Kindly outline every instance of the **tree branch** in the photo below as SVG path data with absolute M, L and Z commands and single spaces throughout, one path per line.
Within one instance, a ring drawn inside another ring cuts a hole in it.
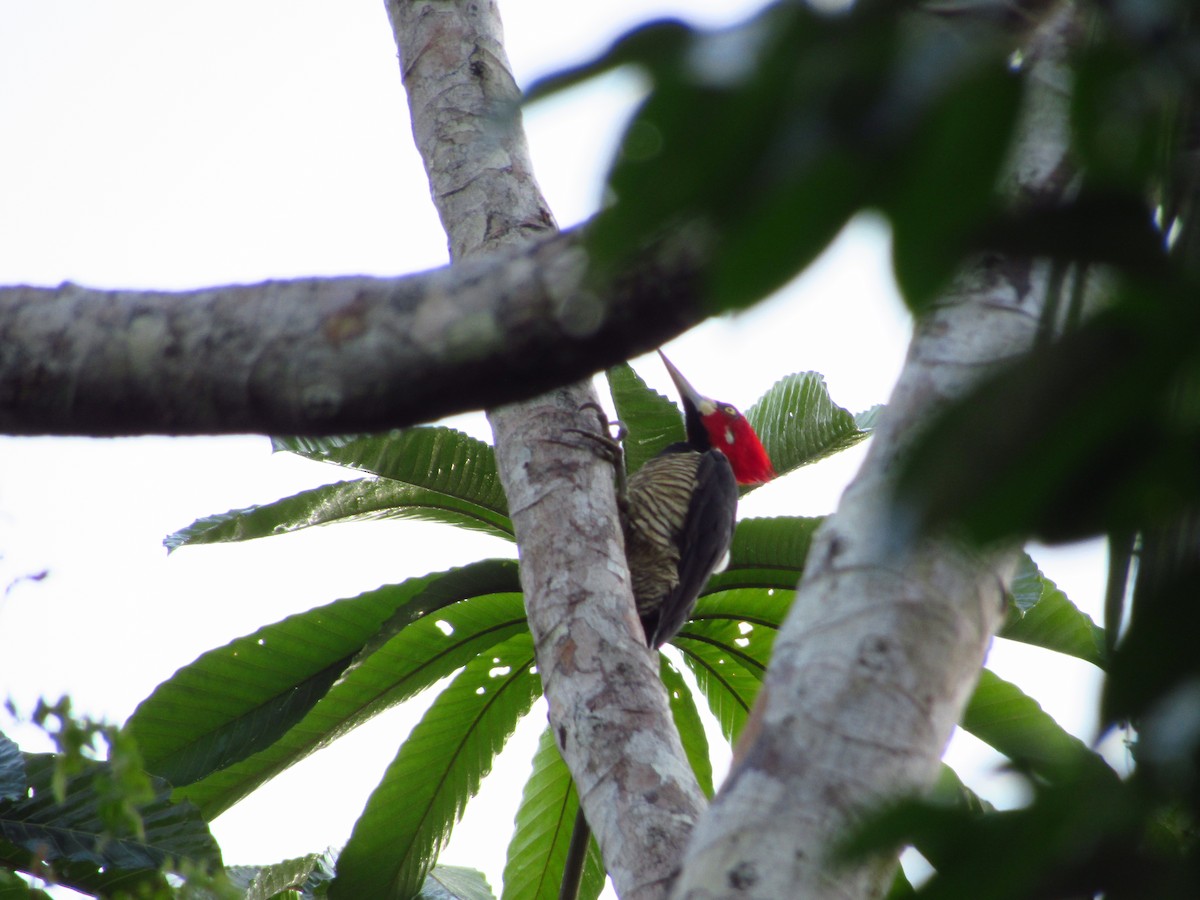
M 410 276 L 313 278 L 177 292 L 91 290 L 68 283 L 55 288 L 0 287 L 0 433 L 85 435 L 261 433 L 310 435 L 385 430 L 523 398 L 653 348 L 704 318 L 699 302 L 697 247 L 663 245 L 602 286 L 588 281 L 587 260 L 579 232 L 528 242 L 497 257 Z M 500 227 L 493 221 L 472 230 Z
M 725 784 L 697 826 L 673 897 L 687 898 L 803 897 L 809 899 L 882 897 L 890 883 L 896 860 L 883 857 L 852 869 L 836 866 L 829 853 L 858 817 L 887 799 L 923 792 L 933 783 L 941 755 L 977 678 L 989 642 L 1005 611 L 1005 594 L 1016 560 L 1015 546 L 975 552 L 948 539 L 916 540 L 896 531 L 890 508 L 891 483 L 920 424 L 997 367 L 1031 348 L 1050 280 L 1047 262 L 992 255 L 969 264 L 935 309 L 917 327 L 908 359 L 859 474 L 813 543 L 795 604 L 776 641 L 767 678 Z M 1070 168 L 1066 155 L 1067 101 L 1059 67 L 1074 20 L 1069 6 L 1045 22 L 1031 47 L 1035 61 L 1009 187 L 1012 196 L 1061 197 Z
M 582 436 L 571 446 L 570 429 L 596 428 L 595 416 L 581 407 L 596 398 L 588 382 L 561 388 L 533 400 L 490 411 L 498 462 L 520 548 L 522 581 L 553 730 L 619 894 L 627 900 L 662 897 L 704 800 L 672 722 L 654 654 L 634 636 L 641 634 L 632 599 L 614 493 L 612 468 Z M 500 25 L 494 4 L 463 0 L 436 3 L 389 0 L 388 9 L 397 39 L 416 139 L 456 261 L 525 242 L 553 227 L 552 218 L 534 182 L 519 121 L 499 115 L 518 99 L 501 43 Z M 567 295 L 567 303 L 593 304 L 593 297 Z M 525 364 L 541 368 L 544 358 L 535 356 Z

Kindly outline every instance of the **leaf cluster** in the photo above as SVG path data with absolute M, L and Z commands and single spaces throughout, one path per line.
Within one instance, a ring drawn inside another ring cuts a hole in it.
M 1200 578 L 1200 233 L 1197 227 L 1199 46 L 1193 9 L 1177 0 L 1078 3 L 1070 44 L 1053 81 L 1065 103 L 1062 115 L 1018 134 L 1019 115 L 1047 85 L 1033 80 L 1022 42 L 1060 3 L 923 3 L 900 15 L 891 4 L 864 2 L 831 16 L 799 3 L 775 2 L 747 22 L 710 32 L 676 21 L 654 22 L 622 38 L 601 57 L 533 86 L 533 99 L 615 68 L 635 67 L 653 86 L 630 123 L 608 183 L 612 200 L 590 235 L 597 260 L 614 265 L 671 231 L 705 242 L 707 299 L 714 310 L 744 306 L 780 286 L 819 254 L 850 217 L 867 208 L 882 212 L 892 228 L 895 273 L 908 306 L 922 315 L 964 260 L 1019 268 L 1029 280 L 1047 271 L 1050 288 L 1035 347 L 962 398 L 922 434 L 895 495 L 893 527 L 918 532 L 952 530 L 980 543 L 1033 536 L 1052 542 L 1107 535 L 1112 559 L 1103 630 L 1081 615 L 1026 562 L 1003 635 L 1079 656 L 1108 673 L 1100 718 L 1104 729 L 1134 727 L 1136 771 L 1122 782 L 1093 762 L 1081 763 L 1071 742 L 1035 728 L 1032 701 L 1010 696 L 1012 715 L 1029 716 L 1030 732 L 1016 726 L 999 744 L 1031 782 L 1032 799 L 1025 809 L 993 816 L 975 805 L 918 807 L 887 837 L 927 845 L 940 873 L 922 892 L 935 896 L 1198 896 L 1200 888 L 1193 830 L 1200 812 L 1196 593 Z M 1064 164 L 1041 189 L 1011 198 L 1009 160 L 1016 142 L 1059 139 L 1068 147 Z M 977 727 L 997 688 L 986 673 L 963 724 Z
M 129 756 L 136 756 L 124 738 L 106 763 L 73 753 L 25 754 L 7 737 L 0 734 L 0 866 L 98 894 L 149 897 L 174 896 L 164 873 L 192 866 L 200 871 L 220 868 L 220 852 L 197 808 L 172 800 L 170 784 L 131 767 Z M 62 702 L 55 713 L 62 731 L 78 734 L 95 730 L 95 723 L 71 720 Z M 11 880 L 10 889 L 19 892 L 28 888 L 23 881 Z
M 863 2 L 832 16 L 805 4 L 785 1 L 770 4 L 747 21 L 713 32 L 672 20 L 650 23 L 626 35 L 596 60 L 536 83 L 527 95 L 532 101 L 610 70 L 634 66 L 654 86 L 628 126 L 607 183 L 613 201 L 592 225 L 588 246 L 599 269 L 616 266 L 672 231 L 692 232 L 712 250 L 703 280 L 712 310 L 747 306 L 787 282 L 820 254 L 854 214 L 863 209 L 881 209 L 892 222 L 897 279 L 913 309 L 925 308 L 1000 207 L 996 189 L 1016 119 L 1023 85 L 1009 63 L 1013 36 L 986 20 L 950 21 L 934 16 L 898 12 L 893 3 Z M 935 195 L 938 215 L 928 214 Z
M 1042 758 L 1055 743 L 1040 737 L 1004 750 L 1029 782 L 1031 798 L 1022 809 L 993 814 L 923 799 L 886 814 L 858 848 L 914 841 L 939 870 L 918 896 L 1039 897 L 1043 896 L 1190 897 L 1200 894 L 1200 857 L 1195 838 L 1200 812 L 1200 744 L 1192 727 L 1197 718 L 1196 590 L 1200 580 L 1200 334 L 1195 100 L 1200 82 L 1194 17 L 1178 2 L 1085 5 L 1087 30 L 1074 45 L 1063 70 L 1072 88 L 1066 125 L 1075 184 L 1062 198 L 1027 197 L 1022 204 L 991 212 L 974 239 L 993 259 L 1036 260 L 1049 274 L 1050 295 L 1032 352 L 999 369 L 951 407 L 921 434 L 893 497 L 894 526 L 924 533 L 951 531 L 980 544 L 1033 536 L 1052 543 L 1104 536 L 1112 559 L 1103 630 L 1079 620 L 1052 627 L 1060 601 L 1048 594 L 1028 609 L 1022 596 L 1029 572 L 1019 575 L 1005 635 L 1021 639 L 1030 627 L 1047 626 L 1042 645 L 1060 650 L 1069 638 L 1079 656 L 1107 671 L 1099 723 L 1106 734 L 1126 729 L 1135 767 L 1123 781 L 1090 764 Z M 897 267 L 903 281 L 905 248 L 897 231 Z M 981 695 L 977 693 L 962 722 L 968 729 Z
M 444 572 L 433 573 L 303 611 L 205 653 L 160 685 L 141 703 L 119 734 L 138 748 L 138 762 L 171 805 L 199 828 L 285 769 L 384 710 L 449 679 L 385 772 L 335 863 L 320 854 L 262 868 L 236 867 L 222 873 L 221 889 L 246 897 L 270 897 L 284 888 L 328 897 L 492 897 L 480 877 L 435 866 L 437 855 L 508 738 L 541 693 L 515 560 L 489 559 Z M 414 519 L 512 537 L 492 447 L 447 427 L 423 427 L 381 435 L 319 439 L 276 439 L 276 449 L 335 464 L 360 476 L 263 505 L 210 516 L 166 538 L 167 548 L 253 539 L 323 525 L 382 518 Z M 764 673 L 773 634 L 790 603 L 816 519 L 744 520 L 737 529 L 729 567 L 713 579 L 676 644 L 730 739 L 739 731 Z M 542 739 L 517 817 L 506 868 L 504 897 L 538 897 L 557 892 L 577 805 L 573 784 L 548 732 Z M 815 461 L 868 437 L 852 415 L 831 402 L 819 375 L 807 373 L 782 379 L 748 412 L 781 473 Z M 609 372 L 614 402 L 627 423 L 630 465 L 637 466 L 683 430 L 674 404 L 649 390 L 627 365 Z M 665 658 L 661 673 L 689 757 L 706 792 L 714 791 L 709 746 L 690 682 Z M 593 844 L 583 875 L 584 896 L 597 896 L 604 882 L 604 867 Z M 52 877 L 88 891 L 103 885 L 60 866 Z M 107 858 L 106 871 L 116 873 L 131 861 Z M 138 858 L 157 874 L 165 858 Z M 29 872 L 33 861 L 14 856 L 8 862 Z M 205 876 L 194 870 L 188 882 L 195 888 Z M 191 854 L 185 860 L 220 861 Z
M 939 872 L 920 892 L 936 896 L 1031 897 L 1098 891 L 1129 897 L 1138 883 L 1162 896 L 1196 896 L 1194 825 L 1200 784 L 1194 642 L 1198 468 L 1195 176 L 1195 41 L 1182 3 L 1085 4 L 1090 24 L 1067 63 L 1074 84 L 1067 128 L 1079 183 L 1069 194 L 1011 205 L 999 189 L 1029 84 L 1010 17 L 977 14 L 987 3 L 935 4 L 966 15 L 903 13 L 876 1 L 833 15 L 781 0 L 740 25 L 710 33 L 679 22 L 654 22 L 624 37 L 597 60 L 535 86 L 531 99 L 623 65 L 643 71 L 652 88 L 629 125 L 608 182 L 612 201 L 590 229 L 591 255 L 603 271 L 670 233 L 692 235 L 710 249 L 703 283 L 713 311 L 748 305 L 793 277 L 862 209 L 881 210 L 892 227 L 896 275 L 910 308 L 923 313 L 969 252 L 1050 259 L 1058 288 L 1034 354 L 989 381 L 928 430 L 897 498 L 897 522 L 916 528 L 961 528 L 968 536 L 1110 534 L 1116 561 L 1105 629 L 1098 627 L 1025 560 L 1001 636 L 1072 655 L 1108 672 L 1104 721 L 1138 723 L 1138 771 L 1125 781 L 1014 686 L 985 672 L 961 724 L 1010 759 L 1029 781 L 1034 799 L 1021 810 L 994 812 L 947 771 L 934 799 L 912 802 L 864 828 L 857 850 L 914 841 Z M 211 875 L 238 896 L 492 897 L 479 874 L 435 866 L 437 854 L 504 743 L 540 693 L 513 560 L 484 560 L 302 611 L 202 655 L 155 689 L 122 729 L 141 754 L 72 763 L 72 737 L 54 757 L 25 754 L 0 737 L 0 864 L 97 893 L 179 893 L 162 873 L 173 868 L 197 889 Z M 432 427 L 334 439 L 276 441 L 277 448 L 354 470 L 359 477 L 263 505 L 210 516 L 167 538 L 167 548 L 259 538 L 326 524 L 400 517 L 513 537 L 490 446 L 447 428 Z M 744 725 L 818 521 L 783 518 L 739 522 L 728 568 L 713 578 L 674 643 L 691 678 L 666 660 L 661 670 L 687 755 L 706 791 L 713 783 L 698 698 L 732 741 Z M 205 823 L 283 770 L 390 706 L 412 697 L 450 678 L 386 771 L 336 863 L 319 854 L 267 867 L 223 869 Z M 578 799 L 550 734 L 543 734 L 516 818 L 502 896 L 554 896 Z M 831 402 L 818 374 L 787 376 L 748 412 L 781 475 L 865 438 L 874 414 L 851 415 Z M 633 469 L 683 433 L 676 410 L 621 366 L 608 375 L 616 408 L 629 429 L 625 458 Z M 101 815 L 107 778 L 142 830 Z M 1106 310 L 1087 319 L 1082 300 L 1097 278 L 1112 286 Z M 593 847 L 586 860 L 582 896 L 597 896 L 604 866 Z M 121 771 L 145 772 L 149 793 L 132 789 Z M 38 893 L 0 869 L 0 889 Z M 1045 3 L 1003 4 L 1036 19 Z

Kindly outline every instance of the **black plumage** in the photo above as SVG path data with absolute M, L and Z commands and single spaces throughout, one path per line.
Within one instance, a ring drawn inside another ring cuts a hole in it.
M 718 450 L 697 451 L 688 443 L 674 444 L 630 476 L 625 501 L 624 532 L 634 597 L 649 646 L 657 648 L 674 636 L 688 619 L 701 590 L 729 549 L 735 523 L 738 494 L 737 485 L 729 460 Z

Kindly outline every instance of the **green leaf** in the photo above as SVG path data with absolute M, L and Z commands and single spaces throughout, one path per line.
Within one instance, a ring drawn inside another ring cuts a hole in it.
M 601 55 L 592 61 L 540 78 L 529 87 L 522 100 L 527 104 L 541 100 L 554 93 L 568 89 L 600 75 L 626 65 L 637 65 L 652 71 L 659 70 L 660 66 L 672 67 L 694 32 L 690 26 L 675 20 L 663 19 L 648 22 L 623 35 Z
M 820 255 L 830 245 L 867 198 L 865 189 L 872 174 L 872 162 L 860 152 L 848 151 L 840 154 L 830 153 L 781 179 L 777 190 L 762 192 L 754 215 L 747 215 L 728 231 L 713 278 L 714 306 L 721 309 L 745 307 L 781 288 Z
M 963 783 L 955 771 L 943 763 L 940 768 L 937 780 L 927 795 L 921 798 L 904 799 L 868 813 L 864 821 L 854 827 L 838 849 L 838 853 L 849 863 L 864 858 L 869 854 L 894 852 L 897 845 L 910 842 L 935 867 L 945 862 L 942 841 L 932 839 L 921 829 L 911 835 L 899 829 L 911 824 L 911 819 L 921 810 L 933 809 L 972 821 L 994 810 L 993 806 L 979 797 Z M 899 896 L 908 897 L 913 896 L 913 890 L 906 880 L 899 888 Z M 894 885 L 889 898 L 898 890 Z
M 462 867 L 444 866 L 435 866 L 426 877 L 424 884 L 414 900 L 496 900 L 483 874 L 479 871 Z
M 713 575 L 702 593 L 706 595 L 725 590 L 748 587 L 774 588 L 790 591 L 795 589 L 802 574 L 812 537 L 823 519 L 799 517 L 747 518 L 737 522 L 731 546 L 729 562 L 723 570 Z
M 570 774 L 557 748 L 551 728 L 547 726 L 540 737 L 530 776 L 526 782 L 515 820 L 515 829 L 509 845 L 503 878 L 504 884 L 502 900 L 557 900 L 578 807 L 578 797 Z M 605 871 L 594 837 L 590 842 L 579 893 L 579 900 L 596 900 L 604 886 Z
M 281 771 L 393 705 L 410 698 L 513 635 L 527 631 L 522 596 L 515 592 L 476 596 L 448 606 L 405 627 L 377 648 L 368 647 L 300 721 L 266 748 L 195 783 L 178 789 L 176 795 L 192 799 L 211 819 Z
M 892 222 L 894 271 L 909 308 L 922 312 L 952 275 L 969 248 L 970 240 L 997 209 L 1002 166 L 1008 154 L 1022 90 L 1021 81 L 1005 62 L 1007 47 L 996 41 L 966 41 L 930 16 L 924 27 L 911 30 L 915 45 L 908 47 L 913 72 L 909 87 L 922 76 L 915 69 L 939 67 L 946 78 L 929 96 L 930 104 L 903 145 L 885 208 Z M 937 197 L 937 215 L 929 214 L 931 197 Z
M 852 414 L 832 402 L 821 375 L 813 371 L 786 376 L 771 387 L 763 397 L 746 412 L 746 416 L 764 444 L 778 474 L 782 475 L 802 466 L 810 464 L 856 444 L 868 436 L 869 432 L 858 427 Z
M 271 444 L 275 450 L 286 450 L 316 461 L 328 462 L 366 472 L 391 480 L 429 489 L 482 507 L 498 515 L 507 516 L 506 498 L 499 480 L 493 447 L 454 429 L 441 426 L 425 426 L 390 432 L 386 434 L 330 439 L 296 438 L 274 438 Z
M 689 762 L 705 795 L 711 798 L 714 792 L 712 766 L 707 737 L 691 691 L 678 669 L 664 656 L 660 654 L 660 676 L 666 689 L 673 718 Z
M 698 602 L 692 618 L 671 642 L 680 649 L 726 738 L 732 743 L 740 732 L 763 679 L 775 635 L 794 597 L 794 591 L 769 589 L 726 590 L 703 597 Z
M 1080 166 L 1091 182 L 1128 189 L 1141 194 L 1170 182 L 1172 161 L 1178 161 L 1178 148 L 1170 145 L 1171 131 L 1165 127 L 1195 89 L 1185 67 L 1151 60 L 1172 51 L 1156 46 L 1153 56 L 1141 53 L 1134 42 L 1111 40 L 1082 42 L 1074 56 L 1072 102 L 1073 149 L 1080 155 Z M 1165 35 L 1173 33 L 1194 41 L 1192 30 L 1177 18 L 1187 9 L 1181 5 L 1151 27 Z
M 324 893 L 324 886 L 332 879 L 334 872 L 332 854 L 313 854 L 267 866 L 242 866 L 230 867 L 225 871 L 230 883 L 242 892 L 242 900 L 271 900 L 287 891 L 297 892 L 301 898 L 311 898 Z
M 962 716 L 960 726 L 1012 760 L 1020 767 L 1046 779 L 1052 783 L 1070 781 L 1082 773 L 1116 780 L 1116 775 L 1101 757 L 1060 726 L 1031 698 L 1014 685 L 1002 679 L 989 670 L 983 669 L 977 686 Z
M 1110 264 L 1132 272 L 1146 273 L 1155 276 L 1165 273 L 1167 260 L 1163 250 L 1163 234 L 1154 223 L 1155 216 L 1142 194 L 1097 192 L 1086 187 L 1084 192 L 1059 205 L 1023 208 L 995 216 L 974 239 L 975 246 L 982 250 L 1024 257 L 1048 257 L 1062 264 L 1073 262 Z
M 995 205 L 998 174 L 1009 145 L 1021 84 L 1006 59 L 1012 47 L 1012 33 L 957 19 L 947 26 L 934 17 L 897 17 L 889 4 L 855 4 L 841 15 L 826 15 L 799 3 L 776 2 L 741 22 L 714 32 L 664 22 L 630 34 L 595 61 L 537 85 L 539 95 L 623 65 L 635 65 L 651 82 L 651 91 L 631 119 L 608 179 L 611 202 L 588 229 L 590 258 L 600 272 L 616 270 L 657 239 L 691 231 L 706 252 L 706 305 L 713 311 L 745 306 L 776 290 L 817 257 L 858 209 L 885 208 L 896 222 L 898 271 L 912 298 L 925 297 L 958 260 L 976 228 Z M 929 215 L 931 196 L 939 215 Z
M 51 895 L 40 889 L 33 887 L 14 872 L 0 868 L 0 897 L 4 900 L 54 900 Z
M 634 472 L 669 445 L 686 439 L 682 415 L 678 407 L 669 399 L 647 387 L 638 374 L 626 363 L 608 369 L 607 376 L 617 416 L 626 428 L 624 443 L 627 472 Z
M 939 900 L 1023 900 L 1034 897 L 1186 898 L 1198 895 L 1191 834 L 1167 836 L 1162 820 L 1171 817 L 1159 799 L 1148 796 L 1136 776 L 1124 782 L 1101 768 L 1092 767 L 1059 784 L 1030 779 L 1031 799 L 1018 809 L 983 814 L 968 805 L 927 799 L 907 799 L 869 817 L 848 844 L 848 856 L 891 849 L 908 842 L 916 846 L 938 871 L 921 886 L 916 896 Z M 1177 812 L 1177 800 L 1166 804 Z
M 542 691 L 535 668 L 531 635 L 519 634 L 470 661 L 439 696 L 402 747 L 366 807 L 340 857 L 337 877 L 330 887 L 330 898 L 409 898 L 420 888 L 441 847 L 516 725 Z
M 885 900 L 907 900 L 916 896 L 915 892 L 903 869 L 898 866 Z
M 164 884 L 158 870 L 182 860 L 201 866 L 220 866 L 220 852 L 203 819 L 193 805 L 170 802 L 170 786 L 158 779 L 152 779 L 154 799 L 138 806 L 143 828 L 142 835 L 114 834 L 105 822 L 104 807 L 111 799 L 96 789 L 107 763 L 89 762 L 84 771 L 67 779 L 64 803 L 55 802 L 52 787 L 56 760 L 54 754 L 27 754 L 25 760 L 31 794 L 14 801 L 0 802 L 0 866 L 35 871 L 44 863 L 52 863 L 57 879 L 80 890 L 113 893 L 120 890 L 133 890 L 136 885 Z
M 714 307 L 744 305 L 782 283 L 819 253 L 864 198 L 875 177 L 870 162 L 876 143 L 862 141 L 855 118 L 868 111 L 890 57 L 893 28 L 882 16 L 864 24 L 860 16 L 822 17 L 798 4 L 776 3 L 744 22 L 715 33 L 678 28 L 656 44 L 620 45 L 610 54 L 640 65 L 652 78 L 655 87 L 631 121 L 608 182 L 615 201 L 596 220 L 589 236 L 593 259 L 601 269 L 621 263 L 650 240 L 688 222 L 700 222 L 720 251 L 712 256 Z
M 976 815 L 994 811 L 995 806 L 982 798 L 966 785 L 952 768 L 942 762 L 939 772 L 938 778 L 929 794 L 929 800 L 942 806 L 956 808 Z
M 0 732 L 0 802 L 19 799 L 25 795 L 28 785 L 23 757 L 17 744 Z
M 388 638 L 412 622 L 460 600 L 481 595 L 520 591 L 515 561 L 486 560 L 461 568 L 413 579 L 297 614 L 208 652 L 174 674 L 137 707 L 126 726 L 138 743 L 146 769 L 181 788 L 250 756 L 271 745 L 306 716 L 363 649 Z
M 959 526 L 975 541 L 986 542 L 1015 534 L 1062 542 L 1100 533 L 1126 533 L 1167 521 L 1200 500 L 1200 395 L 1194 375 L 1200 363 L 1194 336 L 1200 329 L 1200 307 L 1194 301 L 1193 290 L 1161 282 L 1139 284 L 1124 282 L 1115 293 L 1115 304 L 1054 343 L 1036 349 L 984 382 L 941 414 L 921 435 L 900 477 L 895 500 L 897 523 L 921 532 Z
M 1102 720 L 1105 726 L 1134 720 L 1138 727 L 1138 767 L 1179 785 L 1200 775 L 1194 740 L 1184 736 L 1183 723 L 1190 720 L 1200 678 L 1200 656 L 1196 650 L 1196 637 L 1200 632 L 1200 606 L 1196 602 L 1196 587 L 1200 582 L 1200 507 L 1194 507 L 1169 525 L 1147 528 L 1140 534 L 1128 626 L 1117 645 L 1110 664 L 1101 704 Z
M 512 540 L 512 525 L 506 515 L 478 504 L 440 492 L 387 480 L 362 479 L 332 484 L 310 489 L 271 503 L 232 510 L 202 518 L 164 538 L 164 545 L 171 551 L 187 545 L 235 542 L 288 533 L 320 525 L 399 518 L 448 524 Z
M 867 411 L 861 428 L 854 416 L 832 402 L 820 373 L 809 372 L 790 375 L 777 382 L 745 413 L 768 452 L 777 473 L 781 475 L 850 447 L 869 436 L 879 407 Z M 625 449 L 628 472 L 635 471 L 670 444 L 685 440 L 683 420 L 678 407 L 669 399 L 648 388 L 632 368 L 625 364 L 609 369 L 608 379 L 618 417 L 626 427 Z
M 1015 604 L 998 636 L 1077 657 L 1101 668 L 1106 666 L 1105 631 L 1095 624 L 1091 617 L 1079 610 L 1056 585 L 1041 573 L 1028 555 L 1024 554 L 1011 590 Z
M 238 509 L 200 519 L 164 539 L 169 551 L 185 545 L 240 541 L 290 532 L 319 525 L 390 518 L 410 518 L 454 525 L 512 540 L 513 531 L 491 446 L 455 430 L 441 426 L 413 428 L 381 435 L 328 438 L 275 438 L 272 447 L 319 461 L 329 462 L 373 474 L 377 477 L 336 483 L 305 491 L 272 503 Z
M 886 408 L 885 404 L 876 404 L 868 409 L 855 414 L 854 417 L 855 422 L 860 431 L 869 432 L 873 431 L 876 427 L 880 417 Z

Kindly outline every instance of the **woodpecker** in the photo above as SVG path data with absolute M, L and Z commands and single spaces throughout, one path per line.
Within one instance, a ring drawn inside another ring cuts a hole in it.
M 672 444 L 629 477 L 624 504 L 623 529 L 634 597 L 649 647 L 658 648 L 676 634 L 689 617 L 700 591 L 728 552 L 734 528 L 739 485 L 760 484 L 776 476 L 771 461 L 748 420 L 732 405 L 701 396 L 660 351 L 660 355 L 682 399 L 687 441 Z

